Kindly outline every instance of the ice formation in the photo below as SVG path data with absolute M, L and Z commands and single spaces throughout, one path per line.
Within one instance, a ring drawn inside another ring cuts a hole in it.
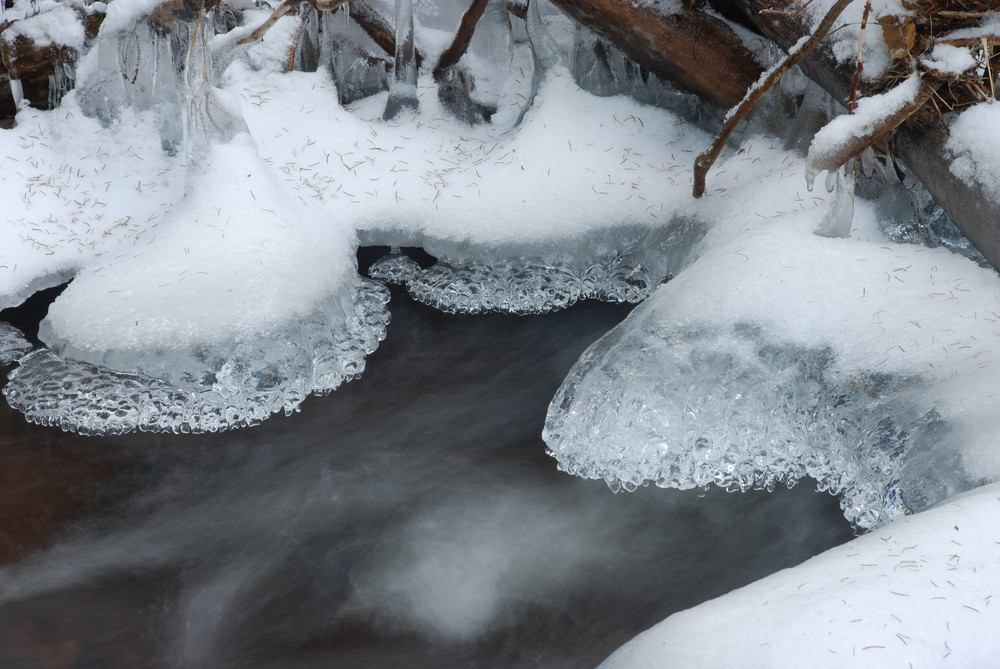
M 991 350 L 998 334 L 995 306 L 1000 288 L 995 272 L 942 249 L 827 239 L 766 225 L 706 252 L 673 281 L 667 284 L 583 356 L 551 403 L 544 439 L 563 469 L 628 489 L 647 484 L 684 488 L 714 483 L 730 489 L 767 488 L 811 475 L 822 488 L 840 494 L 847 518 L 861 528 L 872 528 L 1000 474 L 988 434 L 995 422 L 992 402 L 1000 391 L 992 369 Z
M 0 322 L 0 366 L 10 364 L 21 359 L 33 349 L 33 346 L 24 338 L 24 334 L 16 328 L 6 323 Z
M 708 226 L 689 216 L 673 215 L 662 198 L 665 174 L 675 200 L 684 198 L 683 160 L 670 147 L 701 134 L 664 110 L 638 109 L 627 99 L 596 99 L 578 90 L 554 52 L 574 39 L 569 21 L 534 7 L 530 48 L 527 28 L 493 2 L 455 69 L 469 83 L 468 100 L 494 121 L 473 127 L 451 117 L 426 71 L 416 80 L 415 46 L 432 59 L 445 48 L 455 13 L 397 2 L 400 70 L 386 95 L 385 60 L 345 7 L 333 12 L 304 7 L 298 16 L 282 16 L 255 47 L 243 39 L 269 15 L 263 8 L 163 21 L 152 2 L 112 2 L 97 39 L 84 47 L 76 87 L 52 113 L 22 109 L 16 128 L 0 137 L 11 161 L 25 155 L 25 168 L 3 176 L 5 198 L 24 204 L 3 226 L 0 306 L 14 306 L 39 289 L 72 280 L 40 327 L 46 347 L 22 359 L 4 392 L 31 420 L 89 433 L 117 433 L 135 429 L 185 431 L 216 430 L 258 422 L 274 411 L 293 411 L 309 392 L 325 392 L 358 375 L 385 331 L 384 293 L 356 275 L 353 257 L 358 242 L 421 245 L 439 259 L 435 266 L 409 274 L 375 269 L 375 275 L 404 282 L 415 297 L 450 311 L 538 313 L 590 298 L 637 302 L 693 258 Z M 420 103 L 386 123 L 387 98 Z M 566 119 L 561 103 L 576 98 L 576 116 Z M 292 53 L 296 70 L 283 75 Z
M 276 20 L 259 43 L 244 42 L 271 13 L 261 6 L 164 22 L 150 17 L 156 3 L 115 0 L 94 43 L 83 45 L 76 87 L 53 112 L 21 109 L 16 129 L 0 132 L 1 151 L 19 166 L 0 179 L 4 201 L 22 203 L 0 229 L 0 307 L 15 306 L 39 289 L 72 280 L 40 327 L 44 348 L 30 352 L 16 335 L 4 333 L 5 362 L 19 362 L 4 393 L 31 420 L 94 434 L 144 430 L 207 431 L 252 424 L 357 376 L 386 330 L 385 288 L 357 275 L 354 255 L 359 245 L 419 246 L 436 260 L 425 267 L 394 251 L 370 268 L 373 279 L 402 284 L 415 298 L 449 312 L 543 313 L 587 298 L 646 304 L 585 355 L 552 404 L 545 438 L 564 469 L 627 489 L 643 484 L 772 488 L 810 475 L 842 497 L 847 517 L 859 527 L 873 527 L 1000 473 L 986 433 L 994 387 L 988 366 L 996 275 L 936 245 L 950 245 L 974 256 L 925 194 L 901 184 L 831 175 L 831 193 L 807 192 L 803 139 L 824 123 L 829 103 L 793 78 L 791 99 L 806 100 L 785 138 L 758 118 L 712 171 L 709 198 L 690 199 L 690 161 L 709 141 L 701 109 L 623 57 L 611 45 L 537 1 L 521 20 L 491 1 L 461 58 L 435 76 L 432 65 L 448 49 L 465 4 L 387 1 L 326 10 L 307 5 Z M 990 172 L 963 119 L 993 118 L 986 107 L 964 114 L 952 137 L 955 173 Z M 395 52 L 382 51 L 359 22 L 394 17 Z

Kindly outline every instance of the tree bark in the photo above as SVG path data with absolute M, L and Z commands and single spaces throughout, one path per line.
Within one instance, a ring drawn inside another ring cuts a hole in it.
M 707 14 L 691 9 L 680 9 L 671 13 L 665 13 L 650 5 L 634 3 L 627 0 L 553 0 L 554 4 L 572 18 L 614 43 L 631 59 L 683 89 L 726 109 L 739 103 L 746 91 L 760 76 L 762 69 L 728 24 Z

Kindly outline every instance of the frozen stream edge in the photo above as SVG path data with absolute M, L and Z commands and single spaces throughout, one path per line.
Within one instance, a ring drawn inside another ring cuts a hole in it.
M 3 356 L 19 362 L 4 390 L 8 402 L 31 422 L 89 435 L 126 433 L 136 430 L 182 433 L 213 432 L 258 424 L 279 410 L 291 414 L 310 393 L 324 394 L 361 375 L 367 357 L 385 337 L 389 317 L 387 288 L 375 282 L 359 278 L 354 288 L 353 313 L 340 322 L 338 301 L 332 298 L 299 322 L 288 323 L 285 328 L 210 347 L 152 352 L 144 362 L 160 365 L 164 376 L 123 372 L 62 356 L 48 348 L 40 348 L 16 359 L 17 352 L 24 352 L 24 340 L 8 334 Z M 143 360 L 130 361 L 141 369 Z

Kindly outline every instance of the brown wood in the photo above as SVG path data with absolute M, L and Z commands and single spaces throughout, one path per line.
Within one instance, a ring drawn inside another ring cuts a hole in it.
M 40 46 L 19 34 L 12 42 L 3 41 L 0 45 L 0 56 L 9 79 L 19 80 L 24 98 L 36 109 L 49 109 L 49 77 L 54 73 L 57 63 L 75 63 L 78 53 L 73 49 L 63 45 L 49 44 Z M 9 89 L 9 82 L 0 77 L 0 82 Z
M 680 10 L 674 13 L 664 13 L 651 6 L 634 4 L 628 0 L 553 0 L 554 4 L 572 18 L 614 43 L 631 59 L 683 89 L 724 108 L 738 104 L 746 91 L 760 76 L 762 69 L 734 32 L 726 23 L 705 13 L 691 9 Z

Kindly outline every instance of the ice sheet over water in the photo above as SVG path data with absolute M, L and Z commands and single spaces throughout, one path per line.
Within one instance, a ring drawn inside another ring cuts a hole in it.
M 595 231 L 577 238 L 529 247 L 514 245 L 498 248 L 458 245 L 441 240 L 425 240 L 424 244 L 439 253 L 438 262 L 426 269 L 400 253 L 390 253 L 379 260 L 368 270 L 371 277 L 392 283 L 403 284 L 415 299 L 450 313 L 473 313 L 496 312 L 523 314 L 537 314 L 565 308 L 582 299 L 592 299 L 620 303 L 638 303 L 648 297 L 657 286 L 669 279 L 697 257 L 708 226 L 692 219 L 679 218 L 660 228 L 614 228 Z
M 93 364 L 43 347 L 22 358 L 3 391 L 11 406 L 23 412 L 27 420 L 85 434 L 120 434 L 138 430 L 162 432 L 212 432 L 256 424 L 278 411 L 294 412 L 309 393 L 328 393 L 363 373 L 366 358 L 386 335 L 388 291 L 380 285 L 361 278 L 354 288 L 353 312 L 344 318 L 342 305 L 334 296 L 302 320 L 233 341 L 164 350 L 106 352 L 106 365 Z M 24 350 L 12 332 L 0 342 L 0 349 Z
M 859 528 L 873 528 L 998 476 L 992 440 L 997 421 L 991 404 L 998 391 L 990 354 L 996 335 L 990 309 L 999 284 L 995 273 L 941 249 L 795 236 L 789 229 L 775 228 L 772 235 L 757 234 L 707 252 L 584 354 L 551 403 L 543 438 L 562 469 L 583 477 L 604 479 L 614 489 L 632 490 L 641 485 L 686 488 L 716 484 L 731 490 L 770 489 L 811 475 L 826 490 L 840 495 L 846 517 Z
M 0 365 L 7 365 L 18 360 L 31 351 L 33 347 L 24 337 L 24 335 L 20 330 L 9 324 L 0 322 Z

